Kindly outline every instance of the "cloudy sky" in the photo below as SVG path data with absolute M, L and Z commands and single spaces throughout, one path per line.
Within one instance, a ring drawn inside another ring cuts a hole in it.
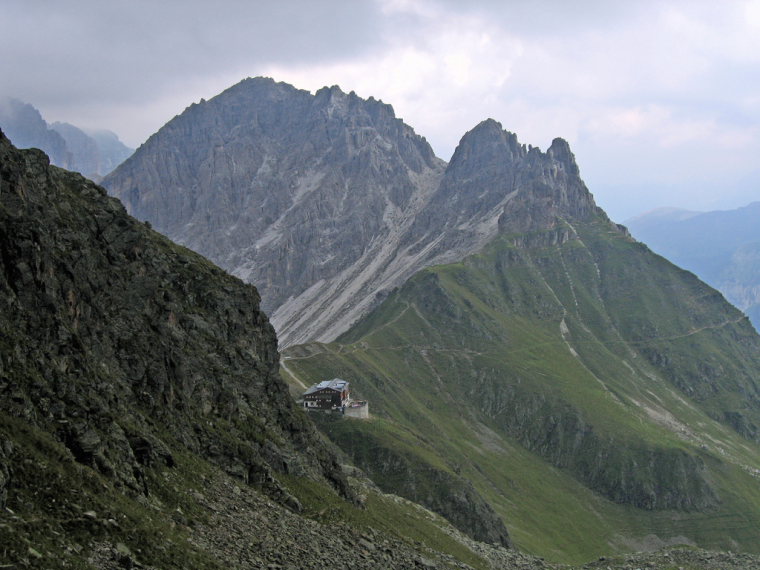
M 39 108 L 47 122 L 66 121 L 85 128 L 109 128 L 134 147 L 194 101 L 209 98 L 247 76 L 266 75 L 308 90 L 336 84 L 363 97 L 373 96 L 393 105 L 397 115 L 428 139 L 439 156 L 448 160 L 462 135 L 486 117 L 493 117 L 522 141 L 545 149 L 557 135 L 569 140 L 586 182 L 602 207 L 618 222 L 655 207 L 672 206 L 698 210 L 734 208 L 760 198 L 760 0 L 400 0 L 214 0 L 67 0 L 0 0 L 0 94 L 19 98 Z

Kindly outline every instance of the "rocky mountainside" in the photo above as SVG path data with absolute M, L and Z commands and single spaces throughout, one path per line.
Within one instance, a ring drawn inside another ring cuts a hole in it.
M 758 545 L 757 334 L 713 290 L 636 244 L 595 207 L 566 144 L 557 139 L 546 153 L 520 145 L 491 120 L 469 133 L 424 203 L 450 206 L 458 221 L 436 217 L 435 207 L 409 219 L 397 238 L 409 256 L 438 260 L 482 243 L 479 253 L 419 272 L 335 343 L 292 347 L 285 361 L 290 379 L 304 383 L 327 374 L 350 377 L 359 393 L 371 396 L 375 421 L 325 421 L 322 429 L 385 488 L 394 488 L 447 516 L 470 537 L 415 503 L 383 492 L 353 467 L 341 466 L 305 416 L 293 406 L 278 375 L 276 338 L 259 309 L 257 291 L 135 220 L 98 185 L 52 166 L 40 151 L 18 151 L 0 134 L 0 440 L 0 546 L 5 564 L 40 568 L 411 568 L 561 568 L 501 546 L 473 541 L 472 535 L 507 544 L 502 518 L 519 546 L 558 559 L 584 561 L 599 554 L 687 543 L 750 551 Z M 599 561 L 585 567 L 760 568 L 757 556 L 679 550 Z
M 756 328 L 760 329 L 760 201 L 735 210 L 698 213 L 672 209 L 659 210 L 628 220 L 626 224 L 635 236 L 678 265 L 693 272 L 724 294 L 727 299 L 747 314 Z
M 259 288 L 283 346 L 310 340 L 331 340 L 422 267 L 452 261 L 476 251 L 496 235 L 499 225 L 515 217 L 536 225 L 555 215 L 557 209 L 595 210 L 565 142 L 558 139 L 546 153 L 521 145 L 495 121 L 487 120 L 467 134 L 449 166 L 435 157 L 428 144 L 393 114 L 391 106 L 344 93 L 336 87 L 322 89 L 314 95 L 268 79 L 247 79 L 211 100 L 191 106 L 156 133 L 133 156 L 103 181 L 111 193 L 119 197 L 134 216 L 150 221 L 156 229 L 199 252 Z M 493 187 L 480 184 L 485 179 L 498 181 Z M 557 206 L 543 210 L 555 197 Z
M 128 210 L 175 240 L 199 252 L 248 282 L 255 283 L 283 344 L 335 335 L 334 329 L 345 329 L 388 283 L 398 284 L 392 273 L 404 270 L 393 263 L 399 240 L 436 187 L 445 168 L 426 142 L 394 115 L 391 107 L 373 99 L 365 100 L 334 87 L 312 94 L 269 79 L 257 78 L 244 81 L 212 99 L 190 107 L 150 138 L 129 160 L 103 181 L 105 186 L 125 203 Z
M 78 172 L 97 181 L 108 173 L 131 154 L 132 150 L 124 145 L 115 134 L 109 131 L 98 131 L 87 133 L 71 124 L 58 122 L 49 125 L 42 117 L 38 110 L 31 105 L 15 99 L 0 99 L 0 126 L 18 148 L 38 148 L 44 151 L 55 165 Z

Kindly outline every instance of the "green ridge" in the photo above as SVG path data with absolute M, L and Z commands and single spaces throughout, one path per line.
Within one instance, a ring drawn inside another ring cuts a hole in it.
M 556 560 L 576 563 L 601 555 L 685 542 L 711 548 L 760 551 L 760 450 L 756 442 L 760 415 L 756 377 L 760 378 L 760 340 L 744 316 L 709 287 L 626 236 L 604 219 L 568 226 L 570 239 L 557 246 L 539 232 L 526 236 L 502 235 L 479 253 L 459 263 L 422 270 L 335 343 L 303 345 L 284 351 L 287 370 L 304 385 L 336 375 L 351 381 L 354 392 L 369 401 L 374 420 L 329 422 L 321 427 L 383 488 L 408 495 L 432 508 L 446 499 L 450 487 L 406 490 L 403 482 L 382 476 L 392 456 L 416 463 L 416 471 L 441 472 L 470 483 L 505 521 L 518 548 Z

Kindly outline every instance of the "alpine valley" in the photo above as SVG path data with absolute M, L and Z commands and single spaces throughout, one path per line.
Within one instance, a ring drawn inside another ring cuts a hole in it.
M 655 210 L 627 221 L 627 225 L 635 236 L 650 245 L 653 249 L 678 265 L 693 272 L 723 293 L 727 299 L 747 314 L 756 328 L 760 330 L 760 223 L 760 203 L 756 202 L 744 207 L 729 211 L 697 212 L 666 208 Z
M 603 558 L 584 567 L 760 568 L 760 455 L 760 338 L 748 319 L 712 288 L 649 250 L 596 206 L 566 141 L 556 138 L 546 151 L 525 145 L 492 118 L 466 132 L 448 164 L 386 104 L 332 87 L 312 93 L 256 77 L 190 107 L 167 123 L 102 182 L 116 201 L 88 180 L 48 165 L 40 151 L 18 151 L 2 139 L 2 386 L 0 498 L 6 508 L 0 528 L 16 563 L 49 567 L 53 556 L 73 567 L 416 567 L 545 568 Z M 292 403 L 310 384 L 336 377 L 350 381 L 353 396 L 370 401 L 369 421 L 302 411 Z

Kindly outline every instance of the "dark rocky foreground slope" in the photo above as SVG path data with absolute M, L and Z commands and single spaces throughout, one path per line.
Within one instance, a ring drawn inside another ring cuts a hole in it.
M 2 266 L 2 401 L 4 411 L 56 435 L 78 460 L 132 490 L 148 492 L 142 467 L 153 462 L 173 463 L 164 438 L 207 457 L 243 480 L 265 484 L 271 479 L 270 470 L 327 478 L 344 493 L 348 490 L 333 458 L 321 445 L 312 425 L 295 411 L 279 378 L 276 337 L 264 314 L 259 311 L 257 290 L 229 276 L 198 255 L 177 246 L 128 216 L 119 202 L 106 197 L 102 189 L 82 177 L 48 166 L 47 157 L 39 151 L 18 152 L 3 138 L 0 242 Z

